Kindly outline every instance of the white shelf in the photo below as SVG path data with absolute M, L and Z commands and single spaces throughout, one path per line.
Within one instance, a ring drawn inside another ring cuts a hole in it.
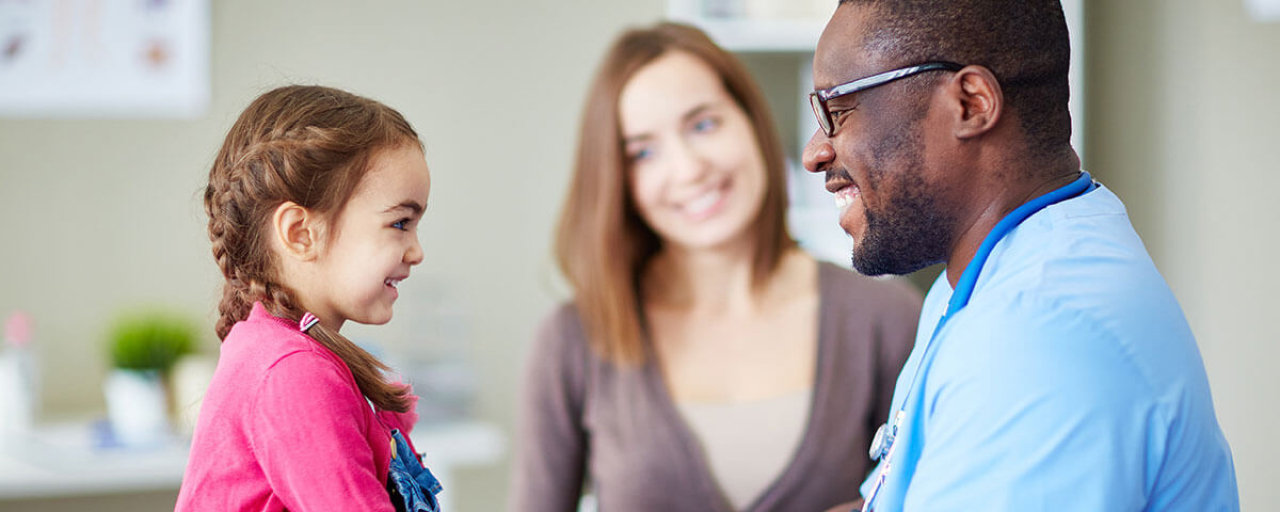
M 740 52 L 785 52 L 812 53 L 828 20 L 796 20 L 790 19 L 768 20 L 744 19 L 711 19 L 691 17 L 674 19 L 701 27 L 719 45 L 731 51 Z

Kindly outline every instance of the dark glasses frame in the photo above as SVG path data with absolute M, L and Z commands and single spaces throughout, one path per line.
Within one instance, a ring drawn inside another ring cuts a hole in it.
M 831 137 L 834 133 L 834 125 L 830 112 L 827 107 L 827 102 L 832 99 L 862 91 L 921 73 L 936 70 L 957 71 L 965 67 L 959 64 L 951 62 L 940 61 L 920 64 L 892 70 L 844 83 L 825 89 L 817 90 L 809 94 L 810 103 L 820 126 L 827 137 Z

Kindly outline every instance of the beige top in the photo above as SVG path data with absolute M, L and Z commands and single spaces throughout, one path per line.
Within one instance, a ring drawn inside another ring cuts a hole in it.
M 810 390 L 806 389 L 766 399 L 724 403 L 679 403 L 679 409 L 688 426 L 700 443 L 704 457 L 714 478 L 734 509 L 740 510 L 765 491 L 769 483 L 776 479 L 793 457 L 803 435 L 803 428 L 808 417 Z
M 736 509 L 722 491 L 698 441 L 673 402 L 651 349 L 647 364 L 621 367 L 599 357 L 588 345 L 576 308 L 567 303 L 549 315 L 535 338 L 522 390 L 515 444 L 514 478 L 507 509 L 522 512 L 573 512 L 588 482 L 602 512 L 732 512 Z M 818 348 L 813 388 L 808 397 L 810 412 L 794 456 L 742 510 L 757 512 L 821 511 L 859 497 L 858 487 L 873 466 L 867 454 L 872 435 L 888 415 L 895 381 L 912 347 L 921 304 L 920 294 L 901 281 L 874 280 L 828 263 L 819 264 Z

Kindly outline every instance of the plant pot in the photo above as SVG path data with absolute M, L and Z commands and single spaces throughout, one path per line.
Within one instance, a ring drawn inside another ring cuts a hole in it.
M 165 387 L 160 372 L 114 369 L 107 378 L 104 390 L 108 411 L 108 416 L 114 437 L 121 445 L 133 447 L 150 446 L 164 443 L 170 434 L 167 412 L 167 404 Z

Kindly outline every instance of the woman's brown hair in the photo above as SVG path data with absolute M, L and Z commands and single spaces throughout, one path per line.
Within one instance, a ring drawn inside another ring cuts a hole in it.
M 641 218 L 632 202 L 618 111 L 618 99 L 625 85 L 636 72 L 668 52 L 682 51 L 700 59 L 720 77 L 726 90 L 750 120 L 766 169 L 766 193 L 757 219 L 752 224 L 757 242 L 753 262 L 753 282 L 758 285 L 774 272 L 783 253 L 794 244 L 785 227 L 786 192 L 785 155 L 764 97 L 742 62 L 710 40 L 702 31 L 686 25 L 664 22 L 649 28 L 629 30 L 621 35 L 608 51 L 590 87 L 584 110 L 573 175 L 559 221 L 555 251 L 558 264 L 575 292 L 575 304 L 593 349 L 605 358 L 618 363 L 641 364 L 646 358 L 639 280 L 646 263 L 661 249 L 661 239 Z
M 254 302 L 260 302 L 271 314 L 297 322 L 303 314 L 293 290 L 279 281 L 269 245 L 270 216 L 281 203 L 292 201 L 334 224 L 379 151 L 411 144 L 422 147 L 417 134 L 398 112 L 376 101 L 331 88 L 318 86 L 284 86 L 261 95 L 248 106 L 231 128 L 213 164 L 204 197 L 213 255 L 226 281 L 219 307 L 220 318 L 215 331 L 223 340 L 236 322 L 247 318 Z M 382 374 L 388 367 L 337 332 L 316 324 L 306 333 L 343 360 L 350 369 L 361 392 L 380 409 L 407 412 L 409 404 L 407 387 L 387 382 Z

